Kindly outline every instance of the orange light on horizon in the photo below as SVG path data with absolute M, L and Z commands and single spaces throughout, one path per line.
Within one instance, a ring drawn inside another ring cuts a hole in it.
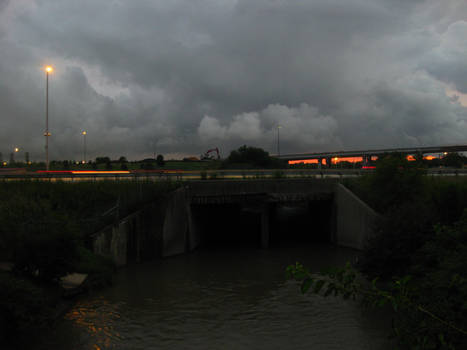
M 434 159 L 440 159 L 440 158 L 435 156 L 429 155 L 427 156 L 423 156 L 424 161 L 425 160 L 432 161 Z M 416 159 L 413 155 L 409 155 L 405 158 L 409 161 L 416 161 Z
M 294 160 L 288 161 L 288 165 L 289 163 L 290 165 L 303 163 L 304 164 L 317 164 L 318 162 L 318 160 L 316 159 L 308 159 L 304 160 Z
M 354 163 L 361 162 L 363 161 L 362 157 L 333 157 L 335 158 L 331 158 L 331 163 L 336 164 L 342 162 L 347 162 Z M 290 165 L 299 164 L 303 163 L 304 164 L 317 164 L 319 160 L 315 159 L 305 159 L 303 160 L 294 160 L 288 161 L 289 166 Z M 326 164 L 326 160 L 324 157 L 322 160 L 323 164 Z M 375 157 L 372 157 L 373 161 Z

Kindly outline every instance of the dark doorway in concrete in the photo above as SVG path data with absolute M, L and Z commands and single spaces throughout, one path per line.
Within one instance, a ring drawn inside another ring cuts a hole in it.
M 260 248 L 261 218 L 260 213 L 252 211 L 246 210 L 239 204 L 207 204 L 205 205 L 192 205 L 192 219 L 200 239 L 199 249 L 207 249 L 220 248 L 224 249 L 237 248 Z
M 333 203 L 332 199 L 325 199 L 289 204 L 277 204 L 271 212 L 270 221 L 270 246 L 294 245 L 298 244 L 329 243 L 331 240 L 331 236 L 333 216 Z
M 192 220 L 200 240 L 199 248 L 252 248 L 257 249 L 262 247 L 261 241 L 262 223 L 261 213 L 266 203 L 254 206 L 237 203 L 230 204 L 202 204 L 192 205 Z M 285 204 L 275 203 L 268 203 L 269 227 L 269 246 L 276 247 L 301 244 L 324 243 L 330 243 L 333 223 L 333 198 L 322 199 Z

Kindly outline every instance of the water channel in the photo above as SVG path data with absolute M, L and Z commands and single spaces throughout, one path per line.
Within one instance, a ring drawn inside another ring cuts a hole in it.
M 389 349 L 388 337 L 389 329 L 387 319 L 375 311 L 362 309 L 357 303 L 333 297 L 324 297 L 310 294 L 301 295 L 295 282 L 285 280 L 284 267 L 298 260 L 315 270 L 331 265 L 342 264 L 354 257 L 356 251 L 324 245 L 305 246 L 301 245 L 263 250 L 206 250 L 149 263 L 131 266 L 118 272 L 114 286 L 78 300 L 64 317 L 56 336 L 47 347 L 73 350 L 120 349 L 293 349 Z
M 191 253 L 130 266 L 116 273 L 114 286 L 79 298 L 64 317 L 47 347 L 68 350 L 120 349 L 124 350 L 179 349 L 356 349 L 389 350 L 390 319 L 379 311 L 363 309 L 357 302 L 311 294 L 301 295 L 298 284 L 285 278 L 285 267 L 298 261 L 313 271 L 319 271 L 325 267 L 342 265 L 356 258 L 357 251 L 311 240 L 306 242 L 281 240 L 267 250 L 245 245 L 221 245 L 217 243 Z M 278 220 L 277 226 L 291 221 Z M 291 224 L 288 229 L 297 230 Z

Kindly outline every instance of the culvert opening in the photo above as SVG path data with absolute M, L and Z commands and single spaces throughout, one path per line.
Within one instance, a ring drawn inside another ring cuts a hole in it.
M 302 244 L 329 243 L 331 239 L 333 212 L 333 199 L 321 199 L 288 204 L 271 204 L 255 206 L 248 206 L 240 204 L 214 204 L 192 205 L 192 217 L 199 239 L 199 249 L 223 248 L 221 249 L 252 248 L 258 249 L 262 247 L 262 233 L 264 229 L 261 225 L 265 225 L 265 213 L 267 213 L 267 226 L 269 231 L 268 246 L 273 247 Z
M 192 205 L 192 219 L 196 228 L 200 241 L 199 248 L 227 248 L 225 249 L 242 247 L 253 248 L 258 248 L 260 245 L 261 222 L 259 213 L 244 210 L 240 204 L 209 204 L 205 205 Z
M 327 243 L 331 242 L 331 238 L 333 215 L 333 199 L 322 199 L 290 204 L 277 204 L 274 209 L 270 221 L 270 246 L 274 247 L 285 245 L 307 244 L 320 243 Z

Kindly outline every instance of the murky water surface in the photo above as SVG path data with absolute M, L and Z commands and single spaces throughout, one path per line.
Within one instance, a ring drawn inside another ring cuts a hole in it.
M 66 316 L 50 346 L 62 349 L 84 350 L 89 349 L 314 349 L 389 349 L 387 318 L 374 311 L 364 310 L 357 303 L 333 297 L 324 297 L 310 294 L 301 295 L 295 282 L 285 280 L 285 266 L 299 261 L 316 272 L 325 266 L 340 265 L 354 258 L 356 251 L 324 245 L 274 248 L 267 250 L 229 250 L 201 251 L 153 262 L 129 267 L 118 272 L 114 286 L 78 300 Z

